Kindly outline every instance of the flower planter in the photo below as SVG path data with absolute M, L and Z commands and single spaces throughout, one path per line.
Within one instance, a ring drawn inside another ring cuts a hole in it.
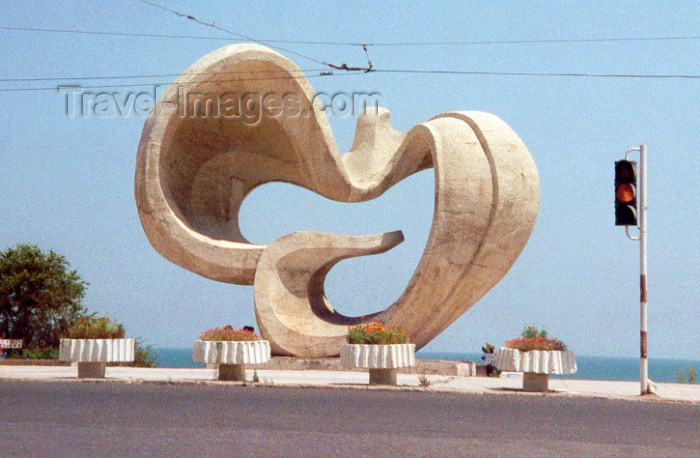
M 245 365 L 252 365 L 265 363 L 270 360 L 271 351 L 269 342 L 265 340 L 249 341 L 207 341 L 197 340 L 194 345 L 193 356 L 193 361 L 204 364 L 217 364 L 217 380 L 222 380 L 245 381 Z
M 525 352 L 507 348 L 501 348 L 496 355 L 496 366 L 499 370 L 513 372 L 523 372 L 523 390 L 540 392 L 548 390 L 548 374 L 571 374 L 577 372 L 577 367 L 573 353 L 569 351 L 544 351 L 534 350 Z
M 365 368 L 369 369 L 370 384 L 396 385 L 398 369 L 404 367 L 410 367 L 415 366 L 415 344 L 409 344 L 367 345 L 360 344 L 342 344 L 340 359 L 343 366 L 349 368 Z
M 78 378 L 104 378 L 105 372 L 106 364 L 112 362 L 134 362 L 135 339 L 131 338 L 123 338 L 121 339 L 61 339 L 59 350 L 59 361 L 66 361 L 77 362 Z

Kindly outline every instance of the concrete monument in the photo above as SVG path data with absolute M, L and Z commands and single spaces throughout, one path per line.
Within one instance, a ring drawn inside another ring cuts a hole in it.
M 343 259 L 387 251 L 404 239 L 401 232 L 361 237 L 305 232 L 290 233 L 266 246 L 250 244 L 239 231 L 238 214 L 242 201 L 256 187 L 273 181 L 295 184 L 339 202 L 361 202 L 376 198 L 400 180 L 431 167 L 435 174 L 435 204 L 431 230 L 423 255 L 407 287 L 395 303 L 363 319 L 377 318 L 387 325 L 404 327 L 419 350 L 472 306 L 503 277 L 516 260 L 532 232 L 539 206 L 539 183 L 536 167 L 526 147 L 514 132 L 498 117 L 484 112 L 455 112 L 439 115 L 404 132 L 392 130 L 387 110 L 369 110 L 359 116 L 354 144 L 345 155 L 339 151 L 324 111 L 314 99 L 314 90 L 297 66 L 279 54 L 259 45 L 240 44 L 224 47 L 201 58 L 169 87 L 145 123 L 138 150 L 135 184 L 136 201 L 142 225 L 152 245 L 163 257 L 184 268 L 213 280 L 254 286 L 255 310 L 261 335 L 270 342 L 273 354 L 318 357 L 338 355 L 348 327 L 362 320 L 337 313 L 324 295 L 324 280 L 331 267 Z M 249 94 L 260 95 L 257 109 L 244 113 Z

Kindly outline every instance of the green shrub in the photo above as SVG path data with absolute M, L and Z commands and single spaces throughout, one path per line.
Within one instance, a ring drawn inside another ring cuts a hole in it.
M 547 351 L 564 351 L 567 347 L 561 340 L 547 338 L 547 331 L 545 330 L 538 331 L 534 326 L 525 326 L 520 338 L 510 340 L 505 343 L 503 347 L 525 352 L 534 350 Z
M 686 369 L 688 373 L 688 382 L 686 383 L 693 384 L 697 384 L 697 371 L 693 367 L 687 366 Z M 679 383 L 685 383 L 686 374 L 682 371 L 681 372 L 675 372 L 675 377 Z
M 527 339 L 534 339 L 538 338 L 547 339 L 547 331 L 545 330 L 538 331 L 536 327 L 530 326 L 525 326 L 523 332 L 521 333 L 521 337 Z
M 428 377 L 424 374 L 423 374 L 419 376 L 418 381 L 420 386 L 423 387 L 428 387 L 430 384 L 431 383 Z
M 8 359 L 58 359 L 58 349 L 54 347 L 50 347 L 42 348 L 37 347 L 32 349 L 15 350 L 11 351 L 8 355 Z
M 152 345 L 147 345 L 141 337 L 137 337 L 135 340 L 135 344 L 134 361 L 130 366 L 137 367 L 145 367 L 149 368 L 156 367 L 157 357 L 153 352 Z
M 67 331 L 65 337 L 71 339 L 119 339 L 124 337 L 125 333 L 123 325 L 108 317 L 96 317 L 94 313 L 85 317 L 78 319 Z

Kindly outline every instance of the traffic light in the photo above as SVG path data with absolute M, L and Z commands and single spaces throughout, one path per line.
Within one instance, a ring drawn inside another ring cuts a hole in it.
M 636 162 L 625 160 L 615 161 L 615 226 L 637 226 L 637 189 Z

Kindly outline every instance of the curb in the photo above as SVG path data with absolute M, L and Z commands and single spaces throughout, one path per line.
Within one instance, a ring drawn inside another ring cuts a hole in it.
M 458 394 L 469 396 L 500 396 L 545 397 L 575 399 L 590 399 L 610 401 L 647 402 L 654 403 L 669 403 L 691 405 L 700 405 L 700 401 L 672 399 L 664 398 L 654 394 L 630 396 L 621 395 L 589 394 L 565 391 L 552 391 L 543 393 L 529 392 L 511 388 L 485 388 L 481 391 L 468 391 L 452 389 L 446 386 L 439 387 L 447 382 L 438 382 L 432 387 L 423 387 L 404 385 L 391 386 L 387 385 L 352 384 L 326 384 L 322 385 L 310 384 L 290 384 L 270 382 L 245 382 L 189 379 L 181 380 L 157 380 L 116 378 L 94 379 L 79 379 L 75 377 L 45 378 L 31 378 L 27 377 L 7 378 L 0 377 L 0 382 L 30 382 L 47 383 L 51 382 L 66 383 L 92 383 L 148 385 L 176 385 L 238 387 L 244 387 L 264 389 L 285 388 L 314 389 L 346 389 L 376 391 L 387 391 L 424 392 Z

